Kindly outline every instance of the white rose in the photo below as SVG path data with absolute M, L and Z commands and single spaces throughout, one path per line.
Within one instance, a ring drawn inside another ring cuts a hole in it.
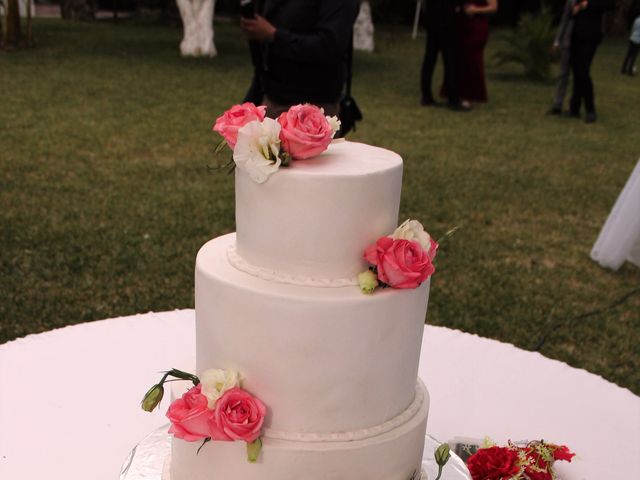
M 429 252 L 431 245 L 431 238 L 424 228 L 422 224 L 416 220 L 407 220 L 397 228 L 391 236 L 392 239 L 402 239 L 410 241 L 417 241 L 426 252 Z
M 341 126 L 341 122 L 338 118 L 337 116 L 326 116 L 326 118 L 333 132 L 332 137 L 339 131 Z
M 238 168 L 245 170 L 256 183 L 263 183 L 280 168 L 281 162 L 279 155 L 280 143 L 279 137 L 281 126 L 275 119 L 265 118 L 262 122 L 255 120 L 248 123 L 239 129 L 237 140 L 233 153 L 233 158 Z
M 232 388 L 241 386 L 241 378 L 239 372 L 231 369 L 221 370 L 223 369 L 210 369 L 205 371 L 199 376 L 202 387 L 201 393 L 207 397 L 208 401 L 208 408 L 213 409 L 217 400 L 228 390 Z

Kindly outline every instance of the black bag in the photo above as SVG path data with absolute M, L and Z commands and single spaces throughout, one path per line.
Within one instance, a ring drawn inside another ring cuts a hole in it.
M 363 115 L 355 100 L 351 95 L 352 66 L 353 46 L 353 37 L 350 43 L 350 48 L 347 54 L 347 61 L 346 92 L 340 101 L 340 109 L 338 117 L 339 117 L 342 126 L 335 136 L 338 138 L 342 138 L 351 130 L 356 131 L 356 122 L 363 120 Z
M 362 120 L 363 116 L 354 98 L 348 93 L 340 100 L 340 106 L 339 117 L 341 124 L 340 130 L 335 136 L 339 138 L 343 137 L 351 130 L 356 130 L 356 122 Z

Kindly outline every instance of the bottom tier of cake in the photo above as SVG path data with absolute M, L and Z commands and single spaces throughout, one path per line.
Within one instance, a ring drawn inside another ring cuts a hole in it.
M 421 398 L 420 404 L 415 413 L 403 423 L 383 433 L 359 440 L 347 441 L 295 441 L 264 437 L 261 455 L 254 464 L 247 462 L 245 444 L 241 442 L 209 442 L 197 453 L 200 442 L 192 443 L 173 438 L 171 459 L 165 466 L 164 479 L 171 480 L 390 480 L 408 480 L 420 477 L 421 465 L 429 405 L 429 396 L 423 384 L 418 380 L 418 394 Z M 343 437 L 347 437 L 350 432 L 346 432 Z

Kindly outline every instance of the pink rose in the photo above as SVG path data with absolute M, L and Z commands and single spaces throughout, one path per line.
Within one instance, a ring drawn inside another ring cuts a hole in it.
M 191 442 L 210 437 L 209 426 L 209 420 L 213 412 L 207 408 L 208 400 L 201 392 L 201 385 L 197 385 L 184 394 L 181 398 L 174 401 L 170 406 L 168 410 L 167 415 L 172 424 L 169 431 L 176 437 Z
M 254 397 L 240 387 L 234 387 L 223 394 L 216 402 L 214 414 L 209 423 L 211 438 L 215 440 L 240 440 L 250 443 L 259 437 L 266 412 L 266 408 L 260 400 Z
M 334 135 L 334 131 L 323 112 L 319 107 L 309 104 L 301 104 L 290 107 L 288 111 L 281 114 L 278 120 L 281 126 L 280 138 L 283 148 L 295 159 L 306 159 L 316 156 L 326 150 Z
M 252 103 L 248 102 L 240 105 L 236 105 L 232 107 L 216 120 L 213 130 L 219 133 L 226 141 L 229 146 L 233 149 L 237 141 L 238 130 L 249 122 L 257 120 L 260 121 L 264 120 L 266 107 L 264 106 L 256 106 Z
M 432 262 L 437 248 L 437 243 L 432 240 L 429 252 L 425 251 L 417 241 L 410 241 L 402 239 L 393 239 L 389 237 L 382 237 L 373 245 L 366 248 L 364 255 L 365 260 L 376 266 L 379 280 L 394 288 L 408 289 L 417 287 L 434 273 L 435 269 Z

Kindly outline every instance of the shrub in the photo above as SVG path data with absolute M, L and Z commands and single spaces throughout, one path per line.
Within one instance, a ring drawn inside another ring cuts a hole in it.
M 538 79 L 549 79 L 552 60 L 551 48 L 554 38 L 554 30 L 552 26 L 553 16 L 547 8 L 543 8 L 541 12 L 537 14 L 528 13 L 522 16 L 518 26 L 507 35 L 505 45 L 494 55 L 499 66 L 508 63 L 517 63 L 522 65 L 527 76 Z

